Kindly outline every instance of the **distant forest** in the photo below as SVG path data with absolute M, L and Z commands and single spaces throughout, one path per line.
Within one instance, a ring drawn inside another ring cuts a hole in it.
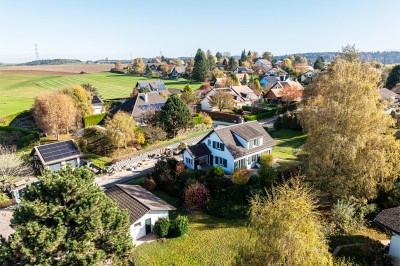
M 19 64 L 17 65 L 26 65 L 30 66 L 41 65 L 57 65 L 73 63 L 82 63 L 82 61 L 81 60 L 71 59 L 45 59 L 41 60 L 37 60 L 25 63 Z
M 384 52 L 360 52 L 362 61 L 363 60 L 375 60 L 384 64 L 399 64 L 400 62 L 400 51 L 386 51 Z M 292 54 L 294 55 L 299 55 L 303 57 L 307 58 L 308 62 L 314 62 L 319 56 L 323 57 L 325 61 L 331 61 L 340 53 L 336 52 L 318 52 L 316 53 L 306 53 Z M 274 56 L 275 59 L 280 60 L 287 57 L 291 55 L 291 54 L 287 54 L 289 55 L 278 56 Z

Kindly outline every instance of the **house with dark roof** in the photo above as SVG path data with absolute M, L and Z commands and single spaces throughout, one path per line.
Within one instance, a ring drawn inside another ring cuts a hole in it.
M 151 92 L 137 93 L 132 97 L 128 99 L 116 108 L 111 111 L 112 116 L 119 111 L 128 112 L 134 120 L 140 124 L 144 114 L 151 111 L 157 111 L 161 109 L 165 104 L 167 100 L 167 96 L 171 94 L 168 90 L 164 90 L 160 92 L 154 91 L 156 92 Z
M 284 102 L 286 103 L 287 101 L 292 102 L 300 102 L 302 99 L 304 93 L 304 89 L 303 87 L 299 82 L 295 81 L 288 80 L 286 81 L 279 81 L 275 83 L 265 95 L 265 98 L 271 101 Z
M 273 66 L 275 67 L 270 68 L 266 73 L 267 76 L 271 76 L 280 77 L 280 80 L 286 80 L 287 77 L 289 77 L 289 74 L 285 71 L 279 67 L 277 66 Z
M 166 91 L 167 89 L 164 83 L 160 80 L 156 81 L 143 81 L 137 82 L 137 83 L 134 89 L 138 90 L 140 92 L 154 92 L 158 91 L 158 92 L 162 91 Z
M 255 72 L 250 68 L 246 67 L 242 67 L 240 66 L 236 68 L 233 72 L 233 73 L 238 74 L 245 74 L 243 73 L 251 74 Z
M 96 95 L 93 95 L 91 105 L 92 103 L 93 113 L 94 114 L 99 114 L 103 113 L 103 107 L 104 103 L 102 99 Z
M 392 263 L 394 265 L 400 265 L 400 207 L 394 207 L 396 208 L 391 208 L 381 211 L 378 215 L 374 220 L 374 222 L 390 231 L 392 236 L 391 237 L 388 258 Z
M 272 148 L 275 144 L 273 139 L 257 121 L 251 121 L 251 122 L 216 128 L 208 134 L 195 145 L 187 147 L 183 152 L 183 163 L 190 169 L 200 169 L 207 166 L 220 166 L 226 173 L 230 173 L 239 168 L 245 168 L 249 169 L 255 167 L 262 154 L 272 154 Z
M 186 69 L 184 66 L 173 66 L 172 70 L 171 71 L 170 76 L 174 78 L 179 78 L 184 76 Z
M 217 106 L 212 106 L 211 102 L 213 97 L 217 92 L 221 91 L 232 95 L 233 99 L 233 103 L 234 107 L 239 108 L 246 106 L 251 105 L 252 102 L 258 98 L 250 88 L 246 85 L 242 86 L 232 86 L 224 88 L 214 88 L 210 90 L 205 93 L 200 101 L 201 110 L 210 111 L 219 111 Z
M 175 210 L 176 208 L 166 202 L 140 186 L 136 185 L 117 184 L 113 187 L 105 191 L 105 193 L 108 197 L 117 202 L 120 208 L 125 209 L 129 212 L 129 219 L 131 224 L 130 229 L 130 234 L 133 240 L 134 241 L 143 237 L 152 232 L 156 221 L 161 218 L 169 218 L 169 211 Z
M 34 168 L 39 170 L 48 169 L 52 172 L 56 172 L 65 167 L 69 165 L 73 168 L 80 166 L 80 158 L 82 154 L 79 148 L 73 140 L 64 141 L 48 144 L 37 146 L 34 147 L 30 155 L 33 156 L 33 162 Z

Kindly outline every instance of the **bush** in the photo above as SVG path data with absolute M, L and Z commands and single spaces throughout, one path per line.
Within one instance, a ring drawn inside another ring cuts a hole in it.
M 214 167 L 210 167 L 207 174 L 210 177 L 223 177 L 225 174 L 223 170 L 220 166 L 212 166 Z
M 262 164 L 260 168 L 259 170 L 258 168 L 258 174 L 257 179 L 258 177 L 258 182 L 262 188 L 268 187 L 268 188 L 272 186 L 276 180 L 277 178 L 277 173 L 275 169 L 269 166 L 265 165 Z
M 0 193 L 0 204 L 7 202 L 10 200 L 9 197 L 6 197 L 8 196 L 3 193 Z
M 236 169 L 232 174 L 232 178 L 231 180 L 234 184 L 239 185 L 245 185 L 249 180 L 250 179 L 249 172 L 246 168 L 238 168 L 240 169 Z
M 210 197 L 210 193 L 209 190 L 202 184 L 197 182 L 195 183 L 190 185 L 185 189 L 184 194 L 184 203 L 187 208 L 191 211 L 203 211 L 207 205 L 209 201 Z
M 274 110 L 268 110 L 268 111 L 261 113 L 253 115 L 245 116 L 244 115 L 244 119 L 247 123 L 247 121 L 251 121 L 263 119 L 273 117 L 276 113 L 276 111 Z
M 178 162 L 175 167 L 175 175 L 177 176 L 181 174 L 185 169 L 186 167 L 184 163 L 182 162 Z
M 343 233 L 350 234 L 363 225 L 364 214 L 359 212 L 357 204 L 350 202 L 342 201 L 338 200 L 332 207 L 332 214 L 334 222 L 339 230 Z
M 201 115 L 200 115 L 196 117 L 193 117 L 193 121 L 194 125 L 198 125 L 203 123 L 203 119 Z
M 163 141 L 167 139 L 167 134 L 161 127 L 155 126 L 146 126 L 142 128 L 142 131 L 144 135 L 147 142 L 147 143 L 152 144 L 158 141 Z
M 104 130 L 103 132 L 103 130 L 93 127 L 92 127 L 84 129 L 83 134 L 79 141 L 79 146 L 84 149 L 83 150 L 93 154 L 104 156 L 109 156 L 113 151 L 113 145 L 111 140 Z
M 264 153 L 260 158 L 260 164 L 266 166 L 272 167 L 274 163 L 274 159 L 272 155 L 267 153 Z
M 230 219 L 241 218 L 245 218 L 248 209 L 246 205 L 234 203 L 232 201 L 220 199 L 211 199 L 207 207 L 207 209 L 208 213 L 214 216 L 221 218 Z
M 189 230 L 189 224 L 188 217 L 186 216 L 182 216 L 178 215 L 178 217 L 174 220 L 172 222 L 170 227 L 170 231 L 171 235 L 179 237 L 185 235 Z
M 168 234 L 170 226 L 170 222 L 168 218 L 159 218 L 155 223 L 153 228 L 153 232 L 159 237 L 166 237 Z
M 104 119 L 106 115 L 105 113 L 101 114 L 96 114 L 87 116 L 83 118 L 84 126 L 85 127 L 87 127 L 100 124 Z
M 284 128 L 286 128 L 296 130 L 302 130 L 302 128 L 299 120 L 297 115 L 289 112 L 287 112 L 282 115 L 278 116 L 277 120 L 274 123 L 274 128 L 278 130 Z
M 150 191 L 154 191 L 154 190 L 156 186 L 156 182 L 151 178 L 146 178 L 144 181 L 144 186 L 146 190 Z

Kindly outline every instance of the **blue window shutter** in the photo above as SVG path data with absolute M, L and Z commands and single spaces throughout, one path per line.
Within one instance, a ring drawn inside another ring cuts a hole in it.
M 224 150 L 225 145 L 222 143 L 220 143 L 221 151 L 225 151 Z
M 218 156 L 213 157 L 215 158 L 215 164 L 218 164 Z
M 225 159 L 223 159 L 223 166 L 226 167 L 227 167 L 227 160 Z
M 214 140 L 212 143 L 212 147 L 215 148 L 216 148 L 216 142 Z

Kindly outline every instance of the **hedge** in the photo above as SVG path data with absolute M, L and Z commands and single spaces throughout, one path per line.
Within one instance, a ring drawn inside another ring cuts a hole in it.
M 29 146 L 31 144 L 40 140 L 40 136 L 38 132 L 34 131 L 31 131 L 27 129 L 18 127 L 10 126 L 3 126 L 5 127 L 0 126 L 0 131 L 3 131 L 11 133 L 12 132 L 20 132 L 26 135 L 22 137 L 17 140 L 16 144 L 18 148 L 21 148 Z
M 245 116 L 244 115 L 244 119 L 247 123 L 247 121 L 252 121 L 262 119 L 273 117 L 276 113 L 276 111 L 274 110 L 268 110 L 268 111 L 261 113 L 253 115 Z
M 105 113 L 101 114 L 98 114 L 87 116 L 83 118 L 84 122 L 84 126 L 86 127 L 94 125 L 98 125 L 104 119 L 106 115 Z

